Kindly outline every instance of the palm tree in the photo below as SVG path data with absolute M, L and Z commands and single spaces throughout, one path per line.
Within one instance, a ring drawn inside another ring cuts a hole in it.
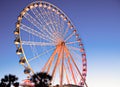
M 0 84 L 0 87 L 6 87 L 7 85 L 6 86 L 5 81 L 2 77 Z
M 31 81 L 35 83 L 35 87 L 48 87 L 52 84 L 50 83 L 52 79 L 52 78 L 53 77 L 48 74 L 44 72 L 39 72 L 41 73 L 36 73 L 31 77 Z
M 19 82 L 16 82 L 12 85 L 15 87 L 19 87 Z
M 13 84 L 14 87 L 18 87 L 19 85 L 18 81 L 17 83 L 16 81 L 19 79 L 14 75 L 8 74 L 10 75 L 5 75 L 4 78 L 1 79 L 0 87 L 11 87 Z

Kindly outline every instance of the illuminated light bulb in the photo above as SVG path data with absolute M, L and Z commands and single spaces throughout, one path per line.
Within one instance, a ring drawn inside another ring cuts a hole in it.
M 19 16 L 18 19 L 19 21 L 23 18 Z
M 62 13 L 60 16 L 62 19 L 64 17 Z
M 70 22 L 69 20 L 67 24 L 68 24 L 68 25 L 69 27 L 71 23 Z
M 39 4 L 35 4 L 34 7 L 37 7 L 38 5 Z
M 66 21 L 68 19 L 66 17 L 62 20 Z
M 30 9 L 34 8 L 34 6 L 32 5 L 30 5 Z
M 42 7 L 42 3 L 41 4 L 40 2 L 39 7 Z
M 25 11 L 29 11 L 29 8 L 25 8 Z
M 19 26 L 20 28 L 20 24 L 16 24 L 17 29 Z
M 51 6 L 48 6 L 48 9 L 51 9 Z
M 25 11 L 22 11 L 21 15 L 23 16 L 25 13 Z
M 52 11 L 54 12 L 55 10 L 53 7 Z
M 47 6 L 48 5 L 44 4 L 43 7 L 46 8 Z
M 56 14 L 60 14 L 59 10 L 58 12 L 57 10 Z

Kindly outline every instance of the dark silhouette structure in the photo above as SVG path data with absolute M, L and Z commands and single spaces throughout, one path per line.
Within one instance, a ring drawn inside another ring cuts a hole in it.
M 52 76 L 51 76 L 48 74 L 44 72 L 39 72 L 41 73 L 36 73 L 31 77 L 31 81 L 35 84 L 35 87 L 49 87 L 51 84 Z
M 19 83 L 15 81 L 19 80 L 18 79 L 15 75 L 8 74 L 10 75 L 5 75 L 3 79 L 2 77 L 0 84 L 0 87 L 11 87 L 13 85 L 15 87 L 19 87 Z

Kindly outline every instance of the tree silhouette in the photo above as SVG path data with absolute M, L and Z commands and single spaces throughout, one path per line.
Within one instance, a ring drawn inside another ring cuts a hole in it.
M 14 75 L 8 74 L 10 75 L 5 75 L 3 79 L 2 77 L 0 84 L 0 87 L 11 87 L 13 84 L 14 87 L 18 87 L 19 85 L 18 81 L 17 83 L 16 81 L 19 79 Z
M 35 87 L 48 87 L 52 84 L 50 83 L 52 79 L 52 78 L 53 77 L 48 74 L 44 72 L 39 72 L 41 73 L 36 73 L 31 77 L 31 81 L 35 83 Z
M 6 81 L 2 78 L 1 80 L 0 87 L 6 87 L 7 86 L 4 82 Z

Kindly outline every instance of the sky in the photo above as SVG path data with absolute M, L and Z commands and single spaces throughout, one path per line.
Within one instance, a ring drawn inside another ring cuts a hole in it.
M 65 12 L 65 13 L 71 20 L 77 29 L 82 38 L 83 42 L 84 43 L 87 55 L 87 61 L 88 69 L 87 76 L 86 80 L 87 80 L 88 87 L 119 87 L 120 85 L 120 0 L 45 0 L 55 5 Z M 36 0 L 1 0 L 0 3 L 0 78 L 4 77 L 4 75 L 9 74 L 9 73 L 14 74 L 19 77 L 20 81 L 21 80 L 25 78 L 25 75 L 23 73 L 23 67 L 18 63 L 19 59 L 17 55 L 16 54 L 16 48 L 14 44 L 14 40 L 15 38 L 13 32 L 15 29 L 15 25 L 18 16 L 24 7 L 28 6 L 27 5 Z

